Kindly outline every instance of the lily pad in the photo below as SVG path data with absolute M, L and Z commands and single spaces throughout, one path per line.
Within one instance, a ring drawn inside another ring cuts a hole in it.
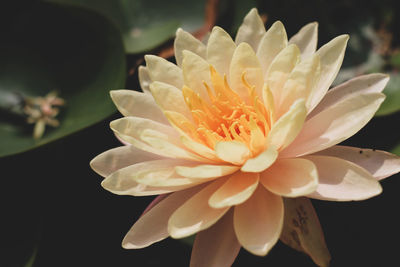
M 397 73 L 391 72 L 393 73 L 389 73 L 390 77 L 390 80 L 383 92 L 386 96 L 385 100 L 376 114 L 378 116 L 387 115 L 400 111 L 400 75 Z
M 26 151 L 50 142 L 82 129 L 102 120 L 116 111 L 110 99 L 108 91 L 114 88 L 120 88 L 124 86 L 126 74 L 126 66 L 123 45 L 119 30 L 106 18 L 92 11 L 74 7 L 67 7 L 51 4 L 36 3 L 29 6 L 15 14 L 8 31 L 3 37 L 0 46 L 0 95 L 2 99 L 15 93 L 26 96 L 45 96 L 49 91 L 57 90 L 66 103 L 59 116 L 60 127 L 54 129 L 49 127 L 42 138 L 36 141 L 32 137 L 32 127 L 28 127 L 20 122 L 3 116 L 0 121 L 0 157 Z
M 204 19 L 204 12 L 205 0 L 194 1 L 178 0 L 171 0 L 167 1 L 161 0 L 138 0 L 134 1 L 124 0 L 116 0 L 112 1 L 104 0 L 46 0 L 52 2 L 76 5 L 90 9 L 102 14 L 114 22 L 123 34 L 125 49 L 126 53 L 139 53 L 151 50 L 174 36 L 177 28 L 180 26 L 188 31 L 193 31 L 202 26 Z

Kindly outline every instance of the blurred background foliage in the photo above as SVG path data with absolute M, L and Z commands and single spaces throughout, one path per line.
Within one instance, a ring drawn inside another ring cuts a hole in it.
M 120 246 L 123 236 L 152 198 L 147 197 L 137 198 L 112 195 L 100 187 L 101 178 L 91 171 L 88 164 L 93 157 L 108 149 L 119 145 L 108 126 L 109 121 L 119 117 L 109 98 L 108 90 L 122 88 L 139 90 L 136 71 L 145 53 L 152 53 L 167 57 L 171 56 L 171 45 L 177 26 L 201 36 L 210 23 L 220 25 L 234 35 L 244 16 L 254 6 L 266 19 L 267 27 L 277 20 L 282 20 L 290 37 L 305 24 L 312 21 L 319 21 L 319 46 L 340 34 L 347 33 L 351 36 L 342 69 L 335 83 L 339 83 L 357 75 L 373 72 L 386 72 L 392 77 L 385 91 L 387 98 L 376 116 L 363 130 L 345 143 L 349 145 L 387 150 L 400 154 L 399 121 L 400 97 L 400 12 L 394 0 L 352 1 L 298 0 L 262 1 L 249 0 L 193 1 L 185 0 L 48 0 L 44 1 L 12 1 L 0 9 L 0 164 L 2 171 L 2 244 L 0 266 L 160 266 L 167 263 L 176 266 L 188 266 L 191 247 L 179 241 L 169 239 L 142 250 L 134 251 L 123 250 Z M 335 203 L 314 201 L 333 258 L 331 266 L 392 266 L 397 260 L 397 247 L 391 244 L 400 237 L 399 220 L 395 208 L 399 202 L 396 190 L 400 184 L 398 175 L 382 182 L 385 193 L 373 199 L 357 203 Z M 48 127 L 40 140 L 32 139 L 33 126 L 25 124 L 25 117 L 10 112 L 9 103 L 24 97 L 43 96 L 55 89 L 66 102 L 59 115 L 60 127 L 54 128 Z M 242 250 L 234 266 L 314 266 L 308 257 L 279 243 L 267 257 L 256 257 Z M 217 3 L 217 9 L 210 7 L 210 3 Z

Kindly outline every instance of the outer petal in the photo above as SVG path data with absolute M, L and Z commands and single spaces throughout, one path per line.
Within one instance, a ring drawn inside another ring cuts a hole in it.
M 179 28 L 176 33 L 176 37 L 174 43 L 174 48 L 176 61 L 179 67 L 180 65 L 181 67 L 184 56 L 183 55 L 183 51 L 186 50 L 190 51 L 199 56 L 203 58 L 206 58 L 206 47 L 204 44 L 189 33 Z
M 309 160 L 298 158 L 292 159 L 279 159 L 266 171 L 265 171 L 260 174 L 260 181 L 265 187 L 267 189 L 275 194 L 285 197 L 296 197 L 309 194 L 315 191 L 318 185 L 318 174 L 315 165 Z
M 208 204 L 208 200 L 213 193 L 218 189 L 225 180 L 221 178 L 211 183 L 183 204 L 180 208 L 176 210 L 170 218 L 168 224 L 168 231 L 172 238 L 182 238 L 194 234 L 211 226 L 215 223 L 227 212 L 229 208 L 213 209 Z
M 309 98 L 306 103 L 309 113 L 319 103 L 326 93 L 330 86 L 334 80 L 341 66 L 344 56 L 345 50 L 349 36 L 347 35 L 342 35 L 335 38 L 328 43 L 323 46 L 316 52 L 319 56 L 321 61 L 321 76 L 318 84 L 315 88 L 311 93 Z
M 152 82 L 157 81 L 166 83 L 174 86 L 177 88 L 181 89 L 183 85 L 183 80 L 182 71 L 179 67 L 165 59 L 157 56 L 151 55 L 146 55 L 145 57 L 147 68 L 148 73 L 150 78 L 151 78 Z
M 259 173 L 244 173 L 239 171 L 230 176 L 226 182 L 211 196 L 208 202 L 211 207 L 216 208 L 222 208 L 240 204 L 247 200 L 253 193 L 256 189 L 258 185 L 259 177 Z
M 149 74 L 147 67 L 141 66 L 139 66 L 138 69 L 138 77 L 141 88 L 142 89 L 144 93 L 149 95 L 151 94 L 149 88 L 149 86 L 152 81 Z
M 114 90 L 110 92 L 110 94 L 112 99 L 119 111 L 125 116 L 134 116 L 138 117 L 147 118 L 165 124 L 169 124 L 168 121 L 160 109 L 155 102 L 152 96 L 148 94 L 138 92 L 131 90 Z
M 168 196 L 155 206 L 140 217 L 126 235 L 122 243 L 122 246 L 127 249 L 134 249 L 143 248 L 168 237 L 169 235 L 167 229 L 168 221 L 173 212 L 194 194 L 201 190 L 202 186 L 197 187 L 173 193 Z
M 207 46 L 207 60 L 210 64 L 214 66 L 217 71 L 218 72 L 223 75 L 226 74 L 229 78 L 229 69 L 232 57 L 235 50 L 236 46 L 234 42 L 228 33 L 221 28 L 217 26 L 212 29 L 212 30 Z
M 279 21 L 276 21 L 268 30 L 264 35 L 261 40 L 256 54 L 259 60 L 263 70 L 263 74 L 264 76 L 274 58 L 278 55 L 280 51 L 286 47 L 288 43 L 286 31 L 283 24 Z
M 299 32 L 290 38 L 289 43 L 290 44 L 296 44 L 299 48 L 301 52 L 301 55 L 303 60 L 311 55 L 315 53 L 317 45 L 318 31 L 318 24 L 317 22 L 313 22 L 308 24 L 301 28 Z
M 384 94 L 378 93 L 373 93 L 364 95 L 350 97 L 341 102 L 326 109 L 317 115 L 306 121 L 301 132 L 290 146 L 280 154 L 283 157 L 290 157 L 313 153 L 322 150 L 339 143 L 353 135 L 361 129 L 373 116 L 385 98 Z
M 285 211 L 284 227 L 280 238 L 284 243 L 293 248 L 308 254 L 318 266 L 329 266 L 329 264 L 331 257 L 325 242 L 324 235 L 322 230 L 316 213 L 309 199 L 302 197 L 303 198 L 288 199 L 284 199 Z
M 377 74 L 373 74 L 363 75 L 350 80 L 334 88 L 330 89 L 322 100 L 316 107 L 308 116 L 308 119 L 316 115 L 326 109 L 338 103 L 343 101 L 347 98 L 353 97 L 357 95 L 373 93 L 378 93 L 382 92 L 389 80 L 389 76 L 388 75 L 376 73 Z
M 246 250 L 256 255 L 263 256 L 267 254 L 271 248 L 275 245 L 278 240 L 282 230 L 284 210 L 282 198 L 271 193 L 262 187 L 259 186 L 253 195 L 245 202 L 235 207 L 234 214 L 234 229 L 239 242 Z
M 144 151 L 138 149 L 133 146 L 129 145 L 130 146 L 123 146 L 111 149 L 100 154 L 93 159 L 90 163 L 91 168 L 95 171 L 101 176 L 105 177 L 118 170 L 125 167 L 141 162 L 145 161 L 161 159 L 161 157 L 155 154 Z
M 234 52 L 231 63 L 230 68 L 230 85 L 234 91 L 238 93 L 241 98 L 248 101 L 249 97 L 249 89 L 245 85 L 243 81 L 243 73 L 245 79 L 250 86 L 254 86 L 259 96 L 262 96 L 263 76 L 261 66 L 259 61 L 254 51 L 249 44 L 245 43 L 240 43 Z
M 230 163 L 237 165 L 241 165 L 242 164 L 249 158 L 250 154 L 250 152 L 247 146 L 240 142 L 234 141 L 227 141 L 225 142 L 221 142 L 217 143 L 215 147 L 215 151 L 218 157 L 223 160 Z
M 378 181 L 364 169 L 355 164 L 345 160 L 333 157 L 325 156 L 313 156 L 304 157 L 307 159 L 312 161 L 317 168 L 319 176 L 319 185 L 315 192 L 309 195 L 309 197 L 324 200 L 346 201 L 355 200 L 362 200 L 370 198 L 381 193 L 382 189 Z
M 383 179 L 399 172 L 400 172 L 400 158 L 396 155 L 383 151 L 371 149 L 365 149 L 353 147 L 341 146 L 334 146 L 324 150 L 317 153 L 317 155 L 321 155 L 337 157 L 354 163 L 360 166 L 370 172 L 373 176 L 375 178 L 379 180 Z
M 259 43 L 261 39 L 265 33 L 265 29 L 264 24 L 259 15 L 257 9 L 253 8 L 245 17 L 242 24 L 239 28 L 235 40 L 236 44 L 239 44 L 243 42 L 250 44 L 254 51 L 257 51 Z
M 226 214 L 217 222 L 214 225 L 207 229 L 198 233 L 194 242 L 191 257 L 190 267 L 230 267 L 233 263 L 240 249 L 240 245 L 235 235 L 233 225 L 233 211 L 231 210 Z

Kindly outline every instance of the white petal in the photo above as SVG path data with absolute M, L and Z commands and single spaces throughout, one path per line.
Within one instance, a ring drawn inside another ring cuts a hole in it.
M 203 58 L 206 58 L 206 47 L 204 44 L 189 33 L 179 28 L 176 33 L 176 37 L 174 43 L 174 48 L 176 61 L 178 66 L 181 66 L 184 57 L 183 55 L 183 51 L 186 50 L 190 51 L 199 56 Z
M 179 166 L 175 167 L 175 171 L 180 175 L 184 177 L 193 178 L 202 178 L 219 177 L 227 175 L 236 172 L 239 168 L 238 166 L 228 165 L 198 165 L 193 167 L 185 166 Z
M 233 263 L 240 249 L 240 245 L 237 240 L 233 226 L 233 212 L 230 210 L 217 222 L 214 225 L 207 229 L 198 233 L 194 242 L 191 256 L 190 267 L 230 267 Z
M 156 103 L 151 95 L 130 90 L 114 90 L 109 92 L 112 99 L 119 111 L 125 116 L 134 116 L 139 117 L 146 118 L 165 124 L 170 124 Z
M 207 61 L 222 75 L 226 74 L 229 78 L 229 69 L 231 60 L 234 52 L 236 48 L 236 46 L 234 42 L 228 33 L 221 28 L 216 25 L 212 30 L 207 46 Z
M 379 180 L 383 179 L 399 172 L 400 172 L 400 157 L 398 156 L 384 151 L 372 149 L 365 149 L 353 147 L 343 146 L 333 146 L 333 147 L 323 150 L 317 153 L 317 155 L 321 155 L 337 157 L 354 163 L 360 166 L 370 172 L 373 176 L 375 178 Z
M 269 192 L 264 187 L 259 186 L 253 195 L 245 202 L 235 207 L 234 212 L 234 229 L 239 242 L 246 250 L 256 255 L 265 256 L 278 240 L 283 226 L 283 220 L 284 210 L 282 198 Z
M 347 98 L 356 96 L 357 95 L 373 93 L 378 93 L 382 92 L 389 80 L 389 76 L 385 74 L 374 73 L 360 76 L 350 80 L 329 90 L 328 92 L 322 100 L 308 116 L 310 118 L 316 115 L 326 109 L 342 101 Z
M 234 141 L 228 141 L 224 142 L 218 142 L 215 147 L 215 151 L 217 155 L 221 160 L 232 163 L 232 164 L 239 165 L 243 164 L 249 157 L 250 156 L 250 152 L 247 146 L 240 142 Z
M 280 21 L 276 21 L 268 30 L 264 35 L 261 40 L 256 54 L 259 60 L 263 70 L 263 74 L 264 76 L 268 69 L 274 58 L 278 55 L 280 51 L 286 47 L 288 43 L 286 31 L 283 24 Z
M 179 67 L 165 59 L 157 56 L 151 55 L 146 55 L 145 57 L 147 68 L 148 73 L 152 81 L 152 82 L 157 81 L 166 83 L 174 86 L 177 88 L 181 89 L 183 85 L 183 80 L 182 71 Z
M 321 74 L 320 79 L 318 84 L 315 88 L 311 93 L 309 98 L 306 103 L 307 107 L 309 107 L 308 111 L 311 112 L 314 107 L 318 104 L 325 95 L 330 86 L 334 80 L 341 66 L 344 56 L 347 43 L 349 36 L 347 35 L 342 35 L 335 38 L 328 43 L 321 47 L 316 53 L 320 57 L 321 67 Z
M 318 33 L 318 23 L 316 22 L 312 22 L 302 27 L 299 32 L 290 38 L 289 43 L 290 44 L 296 44 L 299 48 L 301 52 L 301 55 L 303 60 L 315 53 L 317 45 Z
M 339 143 L 350 137 L 360 130 L 373 116 L 385 98 L 384 94 L 378 93 L 371 93 L 347 98 L 343 101 L 336 104 L 326 109 L 305 122 L 302 130 L 297 137 L 288 148 L 281 152 L 281 157 L 289 157 L 310 154 L 322 150 Z
M 241 171 L 246 172 L 259 172 L 263 171 L 271 166 L 275 161 L 278 156 L 278 153 L 274 146 L 270 146 L 269 148 L 264 151 L 254 158 L 248 159 L 243 166 L 242 165 Z
M 355 164 L 345 160 L 333 157 L 312 155 L 304 158 L 312 161 L 315 165 L 317 167 L 319 179 L 319 184 L 315 192 L 309 195 L 309 197 L 324 200 L 340 201 L 361 200 L 368 199 L 381 193 L 382 189 L 379 183 L 369 172 Z
M 259 15 L 257 9 L 253 8 L 245 17 L 242 24 L 239 28 L 236 36 L 235 43 L 238 45 L 243 42 L 247 43 L 252 47 L 254 51 L 257 51 L 259 43 L 261 39 L 265 33 L 265 29 L 264 24 Z
M 138 149 L 133 146 L 129 145 L 130 146 L 123 146 L 111 149 L 100 154 L 93 159 L 90 163 L 91 168 L 95 171 L 101 176 L 105 177 L 118 170 L 125 167 L 141 162 L 151 160 L 161 159 L 161 157 L 157 155 Z
M 132 227 L 123 239 L 122 246 L 126 249 L 137 249 L 146 247 L 154 243 L 164 239 L 169 236 L 167 228 L 168 221 L 173 212 L 178 208 L 188 199 L 194 194 L 198 192 L 202 187 L 193 188 L 173 193 L 168 196 L 155 206 L 140 217 Z
M 270 191 L 278 195 L 285 197 L 294 197 L 303 196 L 314 192 L 318 185 L 318 174 L 315 165 L 309 160 L 298 158 L 292 159 L 279 159 L 267 170 L 260 174 L 260 182 Z
M 151 79 L 147 68 L 143 66 L 139 66 L 138 69 L 138 77 L 141 88 L 145 94 L 151 95 L 149 88 L 149 86 L 152 81 Z

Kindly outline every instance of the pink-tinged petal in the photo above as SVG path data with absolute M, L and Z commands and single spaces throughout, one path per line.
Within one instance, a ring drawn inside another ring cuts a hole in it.
M 301 131 L 288 148 L 281 152 L 281 157 L 291 157 L 314 153 L 335 145 L 350 137 L 359 131 L 373 116 L 385 98 L 384 94 L 377 93 L 368 94 L 350 97 L 326 109 L 305 122 Z
M 200 186 L 173 193 L 168 196 L 139 218 L 126 235 L 122 243 L 122 246 L 127 249 L 137 249 L 146 247 L 154 243 L 164 239 L 169 236 L 167 228 L 169 218 L 184 202 L 200 190 L 204 186 Z
M 239 28 L 236 36 L 235 43 L 238 45 L 243 42 L 247 43 L 252 47 L 254 51 L 257 51 L 260 41 L 265 33 L 265 29 L 264 24 L 259 15 L 257 9 L 253 8 L 245 17 L 242 24 Z
M 271 166 L 275 161 L 278 156 L 278 153 L 276 149 L 272 146 L 269 147 L 269 148 L 261 153 L 257 156 L 253 158 L 247 160 L 243 166 L 242 165 L 241 171 L 246 172 L 258 172 L 256 173 L 263 171 Z
M 156 81 L 150 85 L 150 89 L 154 99 L 160 108 L 164 111 L 173 111 L 181 114 L 185 116 L 188 120 L 192 120 L 192 114 L 187 106 L 182 94 L 182 91 L 173 86 L 166 83 Z
M 118 110 L 125 116 L 133 116 L 150 119 L 167 125 L 170 124 L 159 107 L 156 103 L 151 95 L 131 90 L 114 90 L 110 92 L 110 94 L 112 99 Z
M 316 22 L 312 22 L 302 27 L 299 32 L 290 38 L 289 43 L 290 44 L 296 44 L 299 48 L 301 52 L 301 56 L 303 60 L 315 53 L 317 45 L 318 33 L 318 23 Z
M 219 177 L 231 174 L 237 171 L 240 167 L 231 165 L 197 165 L 195 166 L 176 166 L 175 169 L 176 173 L 184 177 L 202 179 L 202 178 L 206 178 Z
M 311 112 L 315 106 L 319 103 L 324 96 L 334 80 L 341 66 L 344 56 L 345 51 L 349 37 L 348 35 L 342 35 L 335 38 L 328 43 L 321 47 L 316 53 L 320 57 L 321 67 L 321 75 L 319 81 L 317 85 L 311 93 L 307 101 L 307 107 L 309 107 L 308 111 Z
M 142 216 L 149 211 L 159 203 L 170 195 L 170 194 L 166 193 L 168 194 L 163 194 L 156 196 L 150 204 L 146 207 L 141 216 Z
M 150 91 L 149 86 L 152 82 L 147 68 L 143 66 L 139 66 L 138 69 L 138 77 L 141 89 L 142 89 L 145 94 L 151 95 Z
M 361 200 L 368 199 L 381 193 L 382 189 L 379 183 L 368 171 L 349 161 L 334 157 L 314 155 L 303 157 L 313 162 L 317 168 L 319 179 L 319 184 L 315 192 L 308 195 L 309 197 L 324 200 L 342 201 Z
M 302 198 L 284 199 L 285 212 L 284 225 L 280 239 L 287 245 L 295 249 L 308 254 L 317 265 L 323 267 L 328 267 L 331 257 L 328 249 L 326 245 L 324 235 L 319 220 L 310 200 L 308 198 L 300 197 Z
M 188 50 L 184 50 L 183 55 L 182 68 L 184 80 L 185 85 L 195 92 L 199 94 L 203 101 L 210 101 L 208 95 L 207 90 L 204 84 L 205 82 L 209 86 L 211 86 L 210 66 L 208 62 L 204 59 L 196 54 Z
M 394 154 L 387 152 L 379 150 L 358 148 L 354 147 L 342 146 L 334 146 L 324 150 L 317 153 L 317 155 L 322 155 L 336 157 L 352 162 L 367 170 L 374 178 L 380 180 L 400 172 L 400 157 Z
M 220 178 L 212 182 L 182 205 L 181 207 L 176 210 L 170 218 L 168 224 L 168 231 L 172 238 L 181 238 L 186 237 L 208 228 L 218 221 L 228 210 L 230 208 L 213 209 L 208 204 L 208 200 L 213 193 L 224 183 L 225 179 Z
M 217 222 L 214 225 L 207 229 L 198 233 L 194 242 L 191 256 L 190 267 L 230 267 L 233 263 L 240 249 L 240 245 L 236 237 L 233 226 L 233 211 L 230 210 Z
M 93 159 L 90 163 L 91 168 L 101 176 L 105 177 L 118 170 L 125 167 L 138 163 L 145 161 L 162 159 L 158 155 L 141 150 L 138 149 L 133 146 L 129 145 L 130 146 L 123 146 L 111 149 L 100 154 Z
M 208 41 L 207 48 L 207 61 L 222 75 L 226 75 L 229 79 L 229 69 L 232 57 L 234 52 L 236 48 L 236 45 L 228 33 L 221 28 L 216 25 L 212 30 L 211 34 Z
M 211 207 L 216 208 L 222 208 L 240 204 L 247 200 L 253 193 L 256 189 L 258 185 L 259 177 L 259 173 L 245 173 L 238 171 L 229 177 L 227 181 L 217 190 L 213 194 L 210 198 L 208 202 Z
M 268 30 L 264 35 L 261 40 L 256 54 L 259 60 L 263 70 L 263 74 L 264 76 L 273 60 L 279 53 L 283 49 L 287 46 L 288 43 L 286 31 L 283 24 L 279 21 L 276 21 Z
M 278 151 L 282 150 L 292 143 L 292 142 L 301 131 L 305 120 L 307 111 L 306 110 L 305 103 L 304 99 L 300 99 L 293 103 L 289 110 L 282 116 L 278 120 L 272 127 L 268 135 L 267 142 L 268 146 L 274 146 Z
M 275 245 L 279 238 L 282 230 L 283 225 L 284 209 L 282 198 L 270 192 L 260 185 L 252 196 L 245 202 L 235 207 L 234 212 L 234 229 L 239 242 L 244 248 L 255 255 L 264 256 L 268 253 L 271 248 Z
M 238 93 L 239 96 L 246 101 L 252 101 L 249 98 L 249 88 L 243 83 L 243 77 L 249 85 L 254 87 L 259 96 L 263 95 L 261 91 L 263 86 L 263 72 L 259 61 L 254 51 L 251 46 L 247 43 L 240 43 L 235 50 L 231 60 L 230 69 L 230 85 L 233 90 Z
M 350 80 L 329 90 L 328 92 L 322 100 L 308 116 L 310 118 L 316 115 L 326 109 L 342 101 L 347 98 L 356 96 L 363 94 L 376 93 L 380 93 L 385 87 L 389 80 L 389 75 L 376 73 L 377 74 L 373 74 L 363 75 Z
M 181 89 L 183 85 L 183 80 L 182 71 L 179 67 L 165 59 L 157 56 L 151 55 L 146 55 L 145 57 L 147 69 L 150 78 L 151 78 L 152 82 L 157 81 L 166 83 L 176 87 L 176 88 Z
M 222 160 L 236 165 L 240 165 L 244 163 L 249 157 L 250 155 L 250 151 L 246 145 L 241 142 L 235 141 L 227 141 L 225 142 L 218 142 L 215 147 L 215 151 L 218 157 Z
M 315 191 L 318 185 L 318 174 L 315 165 L 309 160 L 298 158 L 292 159 L 279 159 L 267 170 L 260 174 L 260 181 L 265 187 L 267 189 L 275 194 L 285 197 L 296 197 L 309 194 Z
M 183 52 L 185 50 L 191 51 L 193 53 L 203 58 L 206 58 L 206 47 L 204 44 L 189 33 L 179 28 L 176 33 L 176 37 L 174 43 L 174 48 L 176 61 L 178 65 L 178 66 L 182 66 L 182 62 L 184 57 Z

